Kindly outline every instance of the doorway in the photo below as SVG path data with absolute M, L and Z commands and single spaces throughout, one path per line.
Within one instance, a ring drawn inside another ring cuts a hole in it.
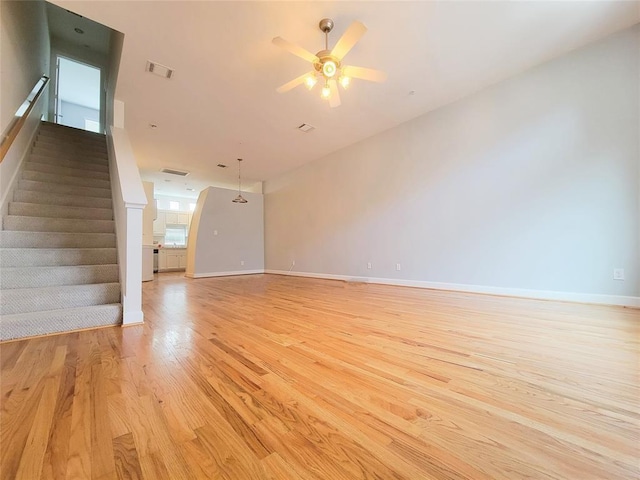
M 102 133 L 100 105 L 101 95 L 100 89 L 101 69 L 61 56 L 56 57 L 56 94 L 54 111 L 55 123 L 67 126 L 94 132 Z

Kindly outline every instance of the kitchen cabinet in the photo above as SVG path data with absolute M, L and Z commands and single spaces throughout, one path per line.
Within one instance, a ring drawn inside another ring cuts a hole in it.
M 189 225 L 189 213 L 171 212 L 165 212 L 165 225 Z
M 159 250 L 159 261 L 158 268 L 160 272 L 165 271 L 178 271 L 186 269 L 186 260 L 187 250 L 179 248 L 165 248 Z
M 158 210 L 156 219 L 153 222 L 153 232 L 154 236 L 164 236 L 166 228 L 166 217 L 165 212 L 159 211 Z

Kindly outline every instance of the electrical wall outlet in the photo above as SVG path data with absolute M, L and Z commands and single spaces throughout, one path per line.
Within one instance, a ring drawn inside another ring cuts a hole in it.
M 624 280 L 625 278 L 624 269 L 620 268 L 617 268 L 613 270 L 613 279 L 616 280 Z
M 244 260 L 241 260 L 240 263 L 241 266 L 244 266 L 245 263 Z
M 397 271 L 401 271 L 401 264 L 399 263 L 396 264 L 396 269 Z
M 367 269 L 371 269 L 372 268 L 372 264 L 373 263 L 369 262 L 367 264 Z
M 218 235 L 218 231 L 216 230 L 214 230 L 213 233 L 214 236 L 217 236 Z
M 296 263 L 295 260 L 292 260 L 292 266 L 295 266 Z

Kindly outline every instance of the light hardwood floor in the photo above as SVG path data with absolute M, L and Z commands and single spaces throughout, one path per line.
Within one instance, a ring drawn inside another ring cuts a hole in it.
M 143 287 L 145 326 L 103 329 L 2 344 L 1 479 L 292 479 L 310 480 L 373 479 L 535 479 L 638 479 L 640 427 L 639 350 L 640 311 L 636 310 L 267 275 L 189 280 L 177 274 L 165 274 Z

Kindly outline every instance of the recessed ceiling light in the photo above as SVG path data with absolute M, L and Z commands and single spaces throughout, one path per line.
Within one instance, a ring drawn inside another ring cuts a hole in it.
M 186 188 L 187 191 L 195 191 L 195 189 L 193 188 Z
M 171 180 L 170 179 L 166 179 L 163 181 L 167 182 L 171 182 Z
M 79 34 L 84 34 L 85 32 L 81 29 L 77 27 L 73 29 L 75 30 L 74 31 Z

